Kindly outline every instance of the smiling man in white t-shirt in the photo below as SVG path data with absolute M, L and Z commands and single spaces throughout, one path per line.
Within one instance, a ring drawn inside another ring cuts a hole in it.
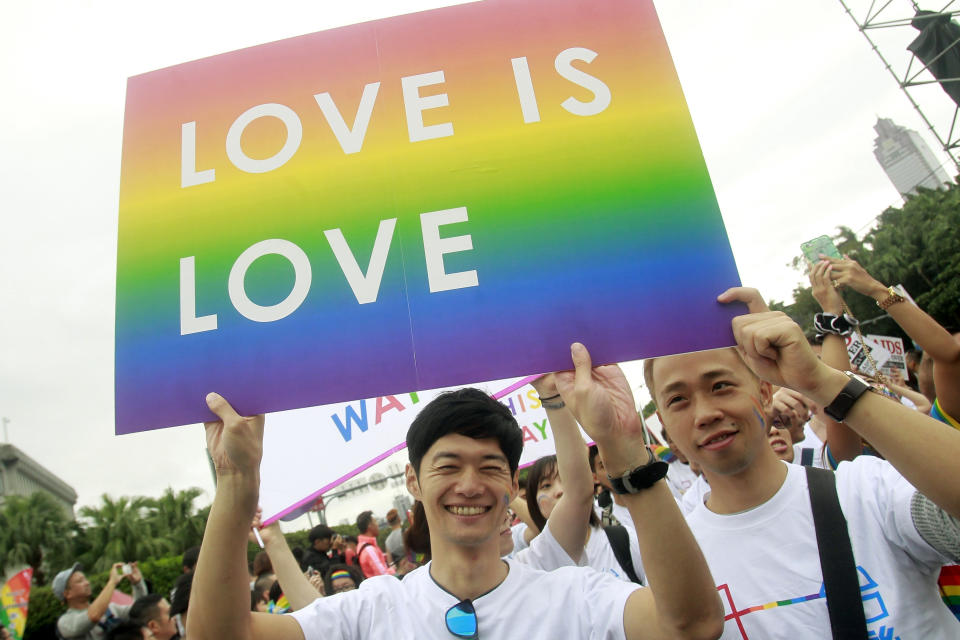
M 960 625 L 940 600 L 936 582 L 941 566 L 960 557 L 960 488 L 952 471 L 960 457 L 960 433 L 873 392 L 817 359 L 797 325 L 782 313 L 769 313 L 756 290 L 737 288 L 720 295 L 720 302 L 745 301 L 754 313 L 733 320 L 739 349 L 725 349 L 647 360 L 643 369 L 662 421 L 678 447 L 702 468 L 709 485 L 708 493 L 687 517 L 710 566 L 725 605 L 727 621 L 723 638 L 826 638 L 832 636 L 804 467 L 780 461 L 768 443 L 765 411 L 771 401 L 771 384 L 793 388 L 838 414 L 844 405 L 835 401 L 843 390 L 856 398 L 841 418 L 887 458 L 863 457 L 841 464 L 836 473 L 837 494 L 847 524 L 859 582 L 869 638 L 960 638 Z
M 584 345 L 571 346 L 576 372 L 556 373 L 559 396 L 548 398 L 555 407 L 566 407 L 597 443 L 607 468 L 630 481 L 625 501 L 633 519 L 645 523 L 638 537 L 651 587 L 641 588 L 589 569 L 568 566 L 546 573 L 500 557 L 499 540 L 508 504 L 518 494 L 517 471 L 523 436 L 510 410 L 477 389 L 466 389 L 442 395 L 423 408 L 407 434 L 410 463 L 405 471 L 408 490 L 423 505 L 433 561 L 407 574 L 402 582 L 388 575 L 366 579 L 357 590 L 321 599 L 289 616 L 250 613 L 245 557 L 247 531 L 257 505 L 264 416 L 240 417 L 222 397 L 211 393 L 207 403 L 220 420 L 206 424 L 208 447 L 217 472 L 217 488 L 193 582 L 188 631 L 191 640 L 217 639 L 328 640 L 335 638 L 509 638 L 593 638 L 627 639 L 717 638 L 722 629 L 722 607 L 702 555 L 644 443 L 630 388 L 619 367 L 592 367 Z

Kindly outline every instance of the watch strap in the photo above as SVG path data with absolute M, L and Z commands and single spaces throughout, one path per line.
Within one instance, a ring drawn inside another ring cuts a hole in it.
M 871 386 L 859 378 L 848 373 L 849 380 L 845 386 L 829 405 L 824 407 L 824 412 L 831 418 L 837 422 L 842 422 L 858 399 L 865 393 L 870 390 Z
M 652 451 L 648 448 L 649 459 L 646 463 L 617 478 L 608 476 L 614 493 L 621 494 L 634 494 L 649 488 L 666 475 L 669 469 L 669 464 L 656 458 Z

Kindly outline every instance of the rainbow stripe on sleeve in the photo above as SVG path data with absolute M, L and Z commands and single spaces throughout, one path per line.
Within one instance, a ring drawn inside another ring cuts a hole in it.
M 933 405 L 930 411 L 929 415 L 935 419 L 951 426 L 956 429 L 960 430 L 960 421 L 959 421 L 951 416 L 943 410 L 939 402 L 939 398 L 935 398 Z

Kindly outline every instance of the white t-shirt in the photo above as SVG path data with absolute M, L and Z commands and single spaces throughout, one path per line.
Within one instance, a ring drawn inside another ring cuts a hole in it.
M 575 566 L 572 560 L 553 535 L 548 522 L 543 532 L 534 537 L 526 547 L 507 556 L 515 562 L 523 564 L 535 569 L 550 571 L 565 566 Z
M 677 500 L 680 500 L 698 478 L 697 474 L 692 471 L 688 465 L 681 462 L 677 459 L 669 464 L 668 471 L 665 479 L 671 492 Z
M 588 566 L 602 573 L 607 573 L 621 580 L 630 582 L 630 579 L 617 560 L 609 541 L 608 537 L 602 527 L 593 527 L 580 562 L 580 566 Z M 646 584 L 646 580 L 635 532 L 632 528 L 626 528 L 633 567 L 638 577 Z
M 635 535 L 635 526 L 631 515 L 627 507 L 618 504 L 614 501 L 611 505 L 611 513 L 622 526 L 633 532 L 632 535 Z
M 702 504 L 706 495 L 710 493 L 710 487 L 704 476 L 700 475 L 687 492 L 683 496 L 680 502 L 680 507 L 682 514 L 686 516 L 694 510 L 698 504 Z
M 781 489 L 766 503 L 742 513 L 723 515 L 712 513 L 701 503 L 686 518 L 706 558 L 728 616 L 723 637 L 727 640 L 749 638 L 830 638 L 831 631 L 804 468 L 787 464 L 787 477 Z M 960 635 L 960 623 L 942 603 L 936 585 L 941 566 L 951 561 L 930 547 L 916 530 L 910 512 L 910 501 L 916 490 L 888 463 L 875 457 L 861 456 L 851 462 L 842 462 L 836 474 L 838 497 L 847 522 L 858 571 L 870 638 L 957 639 Z
M 802 443 L 793 444 L 794 457 L 792 463 L 793 464 L 802 466 L 802 455 L 803 449 L 813 449 L 812 465 L 809 465 L 816 468 L 827 469 L 831 468 L 827 462 L 825 449 L 821 447 L 808 447 L 806 441 Z
M 523 522 L 519 522 L 519 523 L 511 527 L 511 534 L 513 541 L 513 551 L 506 557 L 514 557 L 522 550 L 528 547 L 528 543 L 525 539 L 525 534 L 528 528 L 527 524 Z
M 626 528 L 635 530 L 635 526 L 630 513 L 627 507 L 619 505 L 615 500 L 611 502 L 611 513 L 617 520 L 620 524 Z M 603 514 L 603 508 L 600 506 L 598 501 L 594 501 L 594 512 L 599 520 Z
M 588 567 L 603 573 L 609 574 L 620 580 L 629 582 L 630 579 L 617 560 L 606 533 L 602 527 L 591 528 L 590 536 L 579 562 L 575 564 L 556 539 L 551 530 L 551 524 L 549 520 L 543 532 L 531 540 L 529 547 L 517 553 L 513 560 L 541 570 L 549 571 L 568 566 Z M 642 581 L 646 581 L 635 530 L 627 529 L 631 560 L 636 574 Z
M 624 639 L 623 612 L 627 598 L 638 587 L 611 578 L 598 572 L 568 566 L 551 572 L 540 571 L 507 559 L 509 569 L 506 579 L 494 589 L 472 601 L 476 611 L 479 637 L 486 639 L 514 638 L 554 640 L 558 638 Z M 393 640 L 397 638 L 450 640 L 453 636 L 446 628 L 445 613 L 460 600 L 443 589 L 429 575 L 430 563 L 410 573 L 401 581 L 391 576 L 379 576 L 364 581 L 357 590 L 318 599 L 305 608 L 290 614 L 298 621 L 307 640 L 361 639 L 366 640 Z
M 801 444 L 805 447 L 813 448 L 819 451 L 819 450 L 823 448 L 823 442 L 812 429 L 810 420 L 804 426 L 803 432 L 804 434 L 804 438 L 801 442 L 796 444 Z

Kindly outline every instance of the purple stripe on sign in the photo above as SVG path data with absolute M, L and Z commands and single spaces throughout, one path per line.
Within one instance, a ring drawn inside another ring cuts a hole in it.
M 503 397 L 524 386 L 530 382 L 537 379 L 544 374 L 537 374 L 525 377 L 514 383 L 502 390 L 491 395 L 493 398 L 498 400 Z

